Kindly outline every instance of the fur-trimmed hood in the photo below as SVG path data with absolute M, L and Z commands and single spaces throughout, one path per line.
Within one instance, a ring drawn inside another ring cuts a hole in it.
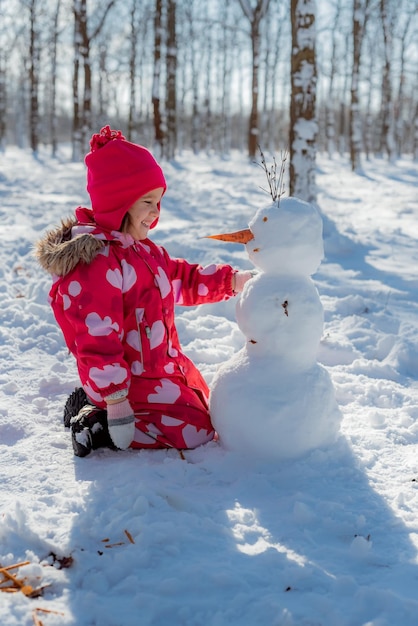
M 99 238 L 90 232 L 79 234 L 75 234 L 73 230 L 79 224 L 75 218 L 69 218 L 62 221 L 60 226 L 50 231 L 39 241 L 35 244 L 35 256 L 40 264 L 47 272 L 60 276 L 65 276 L 70 272 L 81 262 L 87 264 L 91 263 L 97 254 L 105 245 L 104 237 Z

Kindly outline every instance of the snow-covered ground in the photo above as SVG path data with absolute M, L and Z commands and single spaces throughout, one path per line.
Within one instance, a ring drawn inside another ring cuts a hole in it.
M 0 625 L 5 626 L 32 626 L 38 618 L 46 626 L 398 626 L 417 626 L 418 615 L 418 165 L 406 159 L 390 165 L 382 159 L 364 163 L 364 175 L 352 174 L 345 159 L 318 159 L 319 206 L 323 215 L 326 258 L 314 278 L 325 310 L 325 328 L 317 359 L 329 370 L 343 416 L 342 435 L 334 446 L 285 463 L 240 458 L 213 442 L 181 457 L 174 451 L 97 451 L 82 459 L 73 457 L 69 432 L 62 426 L 62 408 L 68 393 L 77 385 L 76 371 L 47 303 L 50 278 L 38 267 L 31 253 L 34 242 L 86 199 L 84 165 L 68 163 L 65 152 L 59 161 L 10 148 L 0 160 L 0 567 L 28 561 L 16 574 L 34 588 L 45 587 L 39 598 L 0 591 Z M 269 203 L 262 169 L 236 154 L 228 160 L 187 154 L 164 166 L 169 185 L 154 240 L 165 245 L 171 254 L 196 262 L 224 261 L 244 270 L 252 267 L 243 247 L 201 238 L 206 235 L 245 228 L 257 208 Z M 178 328 L 184 347 L 211 383 L 218 366 L 241 348 L 244 340 L 235 320 L 234 300 L 178 312 Z M 258 419 L 262 428 L 264 397 L 260 397 Z

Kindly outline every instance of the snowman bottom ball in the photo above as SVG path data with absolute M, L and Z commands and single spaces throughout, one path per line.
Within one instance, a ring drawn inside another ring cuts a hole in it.
M 210 410 L 213 424 L 218 434 L 221 445 L 232 451 L 259 458 L 281 460 L 296 459 L 317 448 L 327 447 L 335 442 L 338 437 L 342 417 L 336 402 L 333 385 L 328 373 L 323 366 L 317 363 L 305 371 L 288 371 L 285 361 L 279 366 L 276 358 L 250 358 L 244 347 L 219 369 L 213 380 L 210 397 Z

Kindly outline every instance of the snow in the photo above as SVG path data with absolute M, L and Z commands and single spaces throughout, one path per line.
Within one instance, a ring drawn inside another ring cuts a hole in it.
M 416 473 L 418 446 L 418 390 L 417 165 L 406 158 L 390 164 L 382 160 L 364 161 L 362 177 L 351 172 L 347 158 L 318 158 L 318 202 L 324 222 L 325 258 L 313 278 L 325 311 L 324 331 L 317 357 L 331 376 L 342 415 L 341 438 L 328 449 L 315 449 L 300 458 L 281 462 L 236 455 L 213 442 L 185 454 L 185 461 L 174 451 L 96 451 L 86 458 L 75 458 L 61 417 L 64 400 L 77 384 L 77 374 L 46 300 L 50 282 L 31 256 L 34 242 L 87 198 L 83 165 L 67 163 L 67 151 L 54 161 L 44 152 L 36 159 L 28 152 L 10 148 L 0 158 L 0 566 L 28 561 L 18 574 L 34 587 L 48 585 L 40 598 L 29 598 L 20 592 L 0 595 L 1 626 L 32 626 L 34 609 L 48 609 L 51 613 L 37 613 L 44 626 L 70 625 L 85 626 L 167 626 L 314 626 L 415 626 L 418 619 L 418 486 Z M 205 235 L 245 228 L 258 208 L 266 204 L 261 169 L 235 153 L 229 160 L 186 153 L 164 167 L 169 185 L 154 240 L 167 246 L 171 254 L 204 263 L 224 261 L 244 270 L 253 267 L 243 247 L 202 239 Z M 178 311 L 178 329 L 184 346 L 211 384 L 220 365 L 239 352 L 244 340 L 235 318 L 235 300 L 213 305 Z M 260 398 L 258 420 L 271 398 Z

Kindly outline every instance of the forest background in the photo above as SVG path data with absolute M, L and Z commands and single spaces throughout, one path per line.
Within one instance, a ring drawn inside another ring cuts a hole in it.
M 265 152 L 290 151 L 290 194 L 315 201 L 314 169 L 316 151 L 349 153 L 352 170 L 361 170 L 361 158 L 380 155 L 393 160 L 404 154 L 418 160 L 418 23 L 417 0 L 303 0 L 27 0 L 0 0 L 0 147 L 4 151 L 8 143 L 31 148 L 36 153 L 40 144 L 50 145 L 54 156 L 61 142 L 72 142 L 72 159 L 78 162 L 87 151 L 90 134 L 108 123 L 122 129 L 127 138 L 155 149 L 158 157 L 172 159 L 184 149 L 226 155 L 234 148 L 253 156 L 261 145 Z

